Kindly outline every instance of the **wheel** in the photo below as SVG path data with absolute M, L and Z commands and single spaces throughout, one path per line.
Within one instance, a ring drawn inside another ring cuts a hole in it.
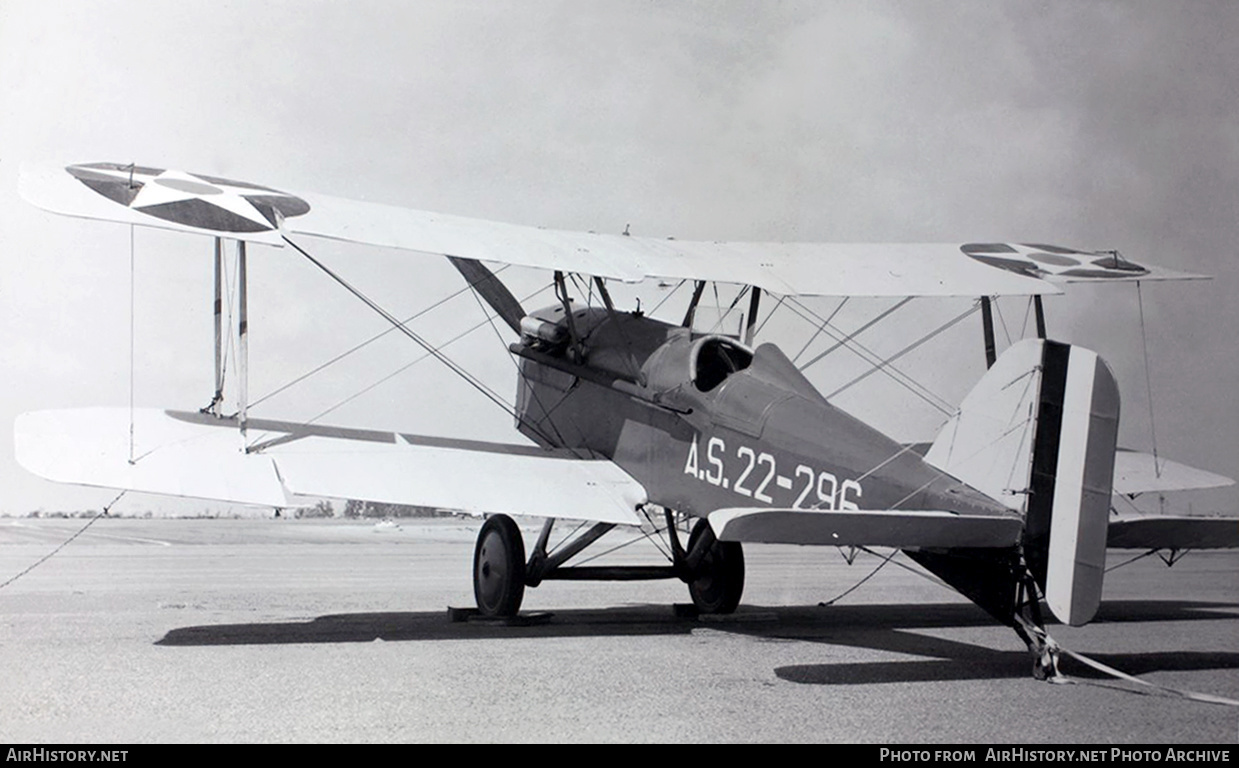
M 687 551 L 691 552 L 697 541 L 703 536 L 709 536 L 712 542 L 707 555 L 702 561 L 695 578 L 689 582 L 689 591 L 694 604 L 701 613 L 714 614 L 727 614 L 735 611 L 739 604 L 744 587 L 745 569 L 742 547 L 739 542 L 722 542 L 715 539 L 707 520 L 701 518 L 690 533 Z
M 495 515 L 487 519 L 479 532 L 474 554 L 474 589 L 477 606 L 483 616 L 516 616 L 522 603 L 525 587 L 525 554 L 522 536 L 515 522 L 507 515 Z

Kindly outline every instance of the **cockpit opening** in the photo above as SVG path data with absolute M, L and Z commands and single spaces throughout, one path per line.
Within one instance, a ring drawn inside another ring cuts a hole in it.
M 693 381 L 698 391 L 707 392 L 713 390 L 734 373 L 746 369 L 752 362 L 753 352 L 738 342 L 725 337 L 713 336 L 700 340 L 693 351 L 692 360 Z

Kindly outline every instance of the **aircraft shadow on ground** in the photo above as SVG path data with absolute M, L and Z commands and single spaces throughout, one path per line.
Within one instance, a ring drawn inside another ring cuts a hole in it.
M 668 605 L 648 605 L 555 611 L 540 622 L 508 624 L 486 621 L 450 621 L 446 612 L 401 612 L 324 615 L 305 622 L 275 622 L 194 626 L 172 629 L 155 644 L 163 646 L 191 646 L 446 640 L 497 640 L 521 638 L 685 635 L 695 630 L 707 629 L 774 641 L 793 640 L 872 649 L 924 657 L 920 660 L 796 665 L 775 668 L 775 675 L 792 683 L 833 685 L 985 679 L 1022 678 L 1030 675 L 1031 659 L 1012 633 L 1012 650 L 998 650 L 975 644 L 921 634 L 915 630 L 991 626 L 993 620 L 971 604 L 954 603 L 812 607 L 777 607 L 743 606 L 735 616 L 694 619 L 677 616 Z M 1105 623 L 1235 619 L 1234 604 L 1181 601 L 1131 600 L 1106 603 L 1095 621 Z M 1099 661 L 1135 675 L 1149 672 L 1239 668 L 1239 652 L 1155 652 L 1118 654 L 1088 654 Z M 1065 657 L 1062 671 L 1076 677 L 1105 677 L 1101 673 Z

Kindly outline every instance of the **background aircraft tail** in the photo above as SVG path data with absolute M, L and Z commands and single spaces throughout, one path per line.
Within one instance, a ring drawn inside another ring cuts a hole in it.
M 1107 365 L 1093 351 L 1057 342 L 1037 339 L 1021 341 L 1008 349 L 971 391 L 930 448 L 925 460 L 1025 515 L 1022 549 L 1025 562 L 1056 618 L 1073 626 L 1087 623 L 1095 614 L 1101 598 L 1120 405 L 1117 383 Z

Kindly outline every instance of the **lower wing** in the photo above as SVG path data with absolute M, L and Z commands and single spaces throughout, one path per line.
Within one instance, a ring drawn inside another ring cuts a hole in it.
M 641 521 L 634 510 L 647 500 L 644 487 L 609 460 L 532 447 L 255 419 L 247 421 L 247 440 L 243 440 L 236 421 L 199 413 L 143 409 L 100 408 L 33 412 L 19 416 L 15 426 L 16 457 L 25 469 L 53 481 L 236 503 L 278 507 L 299 506 L 308 497 L 329 497 L 446 508 L 477 514 L 500 513 L 638 525 Z

